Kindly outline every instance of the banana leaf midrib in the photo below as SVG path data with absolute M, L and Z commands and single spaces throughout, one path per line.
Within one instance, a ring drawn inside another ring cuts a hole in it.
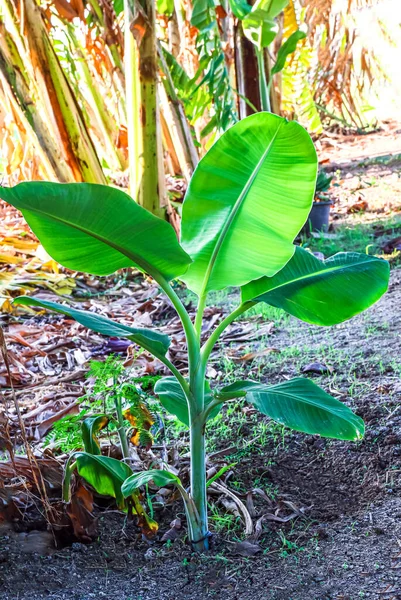
M 319 277 L 323 275 L 333 273 L 337 271 L 346 270 L 352 268 L 354 268 L 358 265 L 363 266 L 367 265 L 369 261 L 362 261 L 359 263 L 354 263 L 346 265 L 337 265 L 333 267 L 326 268 L 321 270 L 288 280 L 254 296 L 253 299 L 255 300 L 265 295 L 278 290 L 287 286 L 291 285 L 300 281 L 304 281 L 315 277 Z
M 272 148 L 280 130 L 284 122 L 281 122 L 278 126 L 274 135 L 265 151 L 263 153 L 257 164 L 248 178 L 227 219 L 218 237 L 203 280 L 201 296 L 203 296 L 206 290 L 216 262 L 220 248 L 223 244 L 227 234 L 246 198 L 250 189 Z

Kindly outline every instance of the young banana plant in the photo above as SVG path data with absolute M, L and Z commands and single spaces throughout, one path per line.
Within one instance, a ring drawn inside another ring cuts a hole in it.
M 157 357 L 172 374 L 158 381 L 155 390 L 164 408 L 186 424 L 190 433 L 191 472 L 189 489 L 185 489 L 180 480 L 166 469 L 125 475 L 120 468 L 118 482 L 109 483 L 114 466 L 113 459 L 99 456 L 103 468 L 92 478 L 84 455 L 77 470 L 104 490 L 112 487 L 121 504 L 149 479 L 160 485 L 177 484 L 185 503 L 189 536 L 194 548 L 199 551 L 207 550 L 209 543 L 207 511 L 205 457 L 205 427 L 228 399 L 243 397 L 265 415 L 295 430 L 343 440 L 359 440 L 364 434 L 364 422 L 346 406 L 306 378 L 298 378 L 271 386 L 246 380 L 213 390 L 206 378 L 206 367 L 211 353 L 227 326 L 251 307 L 262 302 L 281 308 L 302 321 L 323 326 L 337 324 L 364 310 L 379 299 L 388 287 L 389 265 L 383 260 L 363 254 L 340 253 L 323 262 L 304 249 L 294 246 L 293 240 L 306 221 L 313 201 L 317 169 L 316 153 L 309 135 L 299 124 L 268 113 L 257 113 L 237 123 L 219 139 L 200 162 L 191 180 L 183 206 L 181 245 L 170 225 L 146 211 L 120 190 L 95 184 L 63 184 L 32 182 L 0 189 L 0 196 L 21 211 L 34 232 L 53 259 L 70 269 L 97 275 L 108 275 L 122 268 L 135 267 L 151 276 L 169 298 L 181 319 L 187 342 L 189 367 L 187 376 L 180 372 L 168 357 L 170 338 L 160 332 L 131 327 L 69 306 L 23 296 L 14 300 L 18 304 L 42 307 L 65 314 L 101 334 L 129 339 Z M 241 298 L 238 307 L 221 321 L 204 342 L 202 336 L 202 320 L 210 291 L 240 287 Z M 171 282 L 177 279 L 183 281 L 199 298 L 196 319 L 193 323 Z

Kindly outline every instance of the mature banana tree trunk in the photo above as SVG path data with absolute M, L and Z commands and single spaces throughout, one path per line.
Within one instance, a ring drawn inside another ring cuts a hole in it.
M 237 87 L 239 94 L 239 114 L 241 119 L 253 113 L 261 111 L 261 103 L 258 79 L 258 64 L 255 51 L 254 46 L 243 34 L 241 22 L 238 22 L 235 28 L 235 69 L 237 81 Z
M 160 215 L 165 204 L 164 179 L 160 121 L 157 90 L 158 68 L 155 23 L 155 9 L 154 0 L 124 0 L 125 16 L 125 67 L 128 132 L 130 184 L 130 191 L 137 202 L 152 213 Z
M 12 37 L 0 20 L 0 77 L 3 89 L 23 126 L 29 138 L 39 152 L 41 161 L 50 180 L 58 180 L 64 182 L 73 182 L 75 179 L 69 166 L 63 158 L 48 122 L 41 109 L 40 102 L 25 66 Z
M 82 47 L 74 32 L 74 27 L 68 23 L 64 23 L 74 49 L 74 53 L 77 59 L 77 67 L 81 80 L 85 83 L 83 95 L 88 103 L 98 125 L 102 137 L 101 142 L 104 148 L 107 159 L 115 170 L 124 170 L 127 166 L 125 158 L 117 146 L 115 142 L 118 132 L 118 127 L 112 116 L 108 112 L 100 91 L 95 83 Z
M 181 172 L 188 183 L 199 161 L 199 156 L 195 146 L 191 128 L 185 115 L 184 108 L 178 97 L 166 62 L 161 48 L 159 44 L 158 49 L 158 55 L 163 74 L 163 84 L 159 85 L 159 96 L 161 100 L 161 108 L 169 130 L 171 138 L 174 144 L 176 156 L 180 166 Z
M 75 97 L 62 69 L 49 37 L 40 9 L 34 0 L 24 0 L 24 31 L 30 59 L 47 114 L 53 124 L 66 161 L 72 171 L 76 181 L 105 183 L 106 180 L 95 149 L 86 127 L 82 114 Z
M 112 62 L 114 66 L 113 73 L 113 77 L 120 94 L 119 101 L 124 112 L 126 111 L 125 98 L 125 77 L 124 72 L 123 49 L 124 44 L 123 35 L 119 26 L 116 29 L 116 16 L 113 5 L 112 0 L 89 0 L 89 3 L 92 8 L 100 27 L 104 39 L 106 44 L 109 49 Z

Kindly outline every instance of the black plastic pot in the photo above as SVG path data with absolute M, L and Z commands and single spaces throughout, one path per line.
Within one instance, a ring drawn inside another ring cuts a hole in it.
M 329 217 L 330 213 L 331 201 L 322 201 L 318 202 L 314 202 L 307 221 L 302 229 L 302 233 L 309 235 L 312 231 L 317 232 L 324 232 L 328 230 L 329 224 Z

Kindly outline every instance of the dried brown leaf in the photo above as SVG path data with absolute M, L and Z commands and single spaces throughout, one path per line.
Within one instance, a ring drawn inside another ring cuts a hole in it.
M 247 353 L 240 357 L 236 357 L 238 358 L 233 357 L 233 361 L 238 362 L 246 362 L 254 360 L 254 359 L 269 355 L 269 354 L 274 353 L 280 353 L 279 349 L 273 347 L 269 347 L 262 350 Z
M 258 544 L 252 543 L 248 541 L 244 541 L 236 544 L 233 551 L 234 554 L 245 557 L 250 557 L 254 556 L 263 552 L 262 548 Z
M 320 375 L 333 373 L 334 369 L 331 367 L 319 362 L 314 362 L 302 367 L 301 372 L 304 373 L 320 374 Z

